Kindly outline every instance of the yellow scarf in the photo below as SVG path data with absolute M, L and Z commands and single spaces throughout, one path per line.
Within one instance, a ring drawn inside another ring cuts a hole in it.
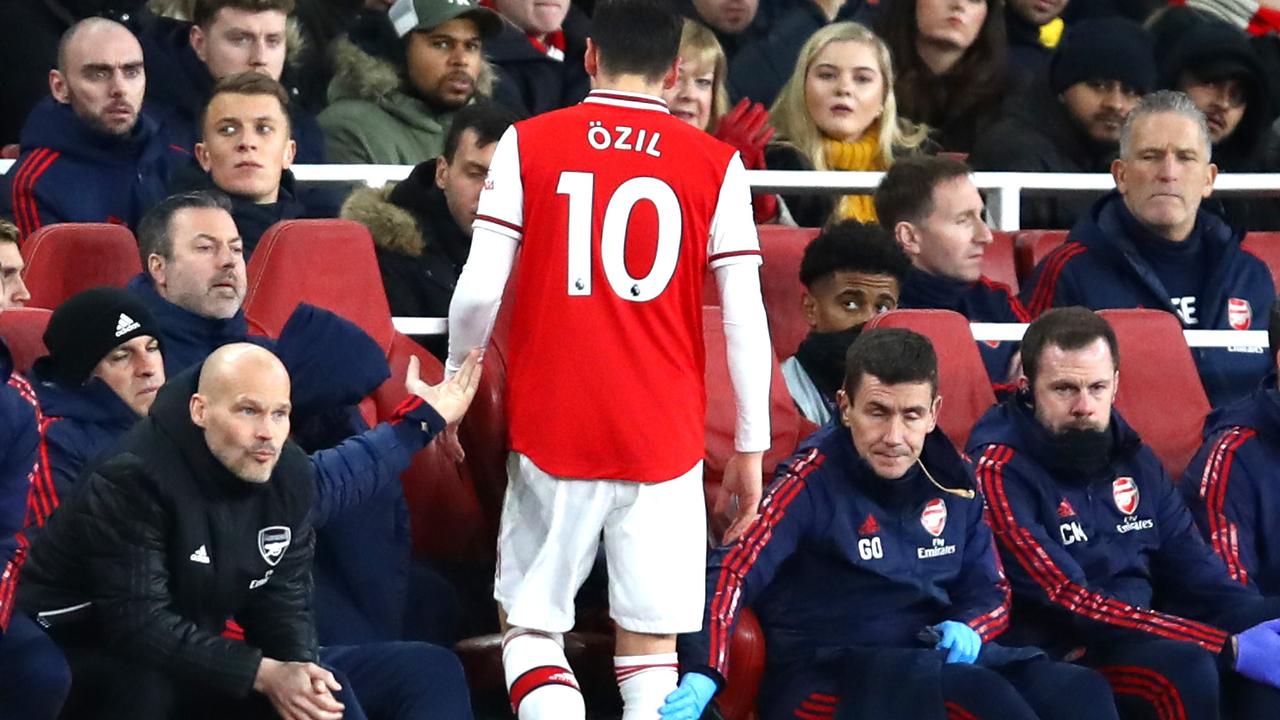
M 853 142 L 839 141 L 827 138 L 823 140 L 823 147 L 827 164 L 832 170 L 856 171 L 881 171 L 887 169 L 879 145 L 879 121 L 865 131 L 861 138 Z M 877 222 L 877 216 L 872 195 L 867 194 L 845 195 L 840 200 L 832 220 L 855 219 L 863 223 Z

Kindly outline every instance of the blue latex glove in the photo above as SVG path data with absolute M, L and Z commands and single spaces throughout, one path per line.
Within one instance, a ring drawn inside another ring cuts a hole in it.
M 949 650 L 945 663 L 972 664 L 977 658 L 981 649 L 982 642 L 980 637 L 974 630 L 964 623 L 948 620 L 932 627 L 940 632 L 942 637 L 935 647 L 939 649 Z
M 1280 687 L 1280 619 L 1274 619 L 1259 624 L 1240 633 L 1235 637 L 1236 647 L 1236 656 L 1235 669 L 1242 675 L 1252 680 L 1274 687 Z
M 665 703 L 659 710 L 662 720 L 699 720 L 716 691 L 717 685 L 713 679 L 701 673 L 689 672 L 684 675 L 677 689 L 666 697 Z

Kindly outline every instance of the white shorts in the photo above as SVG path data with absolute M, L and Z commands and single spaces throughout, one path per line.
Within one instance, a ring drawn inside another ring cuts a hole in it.
M 703 494 L 701 461 L 679 478 L 659 483 L 566 479 L 548 475 L 523 454 L 511 452 L 507 464 L 509 482 L 504 499 L 499 532 L 495 595 L 511 625 L 551 632 L 567 632 L 575 625 L 574 597 L 592 567 L 603 532 L 609 580 L 610 616 L 626 631 L 651 634 L 674 634 L 699 631 L 703 621 L 706 574 L 706 513 Z

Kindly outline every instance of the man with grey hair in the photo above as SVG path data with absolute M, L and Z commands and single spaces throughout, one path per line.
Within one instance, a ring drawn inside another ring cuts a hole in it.
M 164 197 L 169 169 L 189 160 L 181 151 L 170 148 L 158 123 L 141 111 L 146 82 L 142 49 L 133 34 L 120 23 L 101 18 L 90 18 L 73 25 L 60 39 L 57 67 L 49 71 L 50 95 L 29 114 L 20 138 L 23 153 L 7 175 L 12 192 L 2 194 L 3 214 L 12 217 L 24 237 L 47 224 L 62 222 L 109 222 L 133 226 L 149 207 Z
M 1098 200 L 1070 232 L 1066 242 L 1042 260 L 1024 294 L 1024 303 L 1034 317 L 1051 307 L 1081 305 L 1095 310 L 1109 308 L 1159 308 L 1175 314 L 1185 329 L 1264 330 L 1268 325 L 1268 310 L 1277 291 L 1265 264 L 1239 247 L 1244 231 L 1229 226 L 1224 218 L 1200 205 L 1212 192 L 1217 169 L 1210 161 L 1211 141 L 1205 117 L 1188 96 L 1178 91 L 1160 91 L 1144 97 L 1126 120 L 1120 136 L 1120 156 L 1110 167 L 1117 189 Z M 1210 402 L 1218 407 L 1251 392 L 1269 368 L 1264 349 L 1235 346 L 1192 349 Z

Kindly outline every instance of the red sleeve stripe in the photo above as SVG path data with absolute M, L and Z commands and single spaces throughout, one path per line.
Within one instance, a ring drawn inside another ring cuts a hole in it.
M 1011 594 L 1009 585 L 1001 570 L 1001 580 L 999 584 L 1001 592 L 1001 601 L 999 605 L 990 611 L 972 619 L 967 623 L 971 629 L 978 633 L 984 643 L 991 641 L 1006 630 L 1009 624 L 1009 612 L 1011 601 Z M 994 542 L 991 551 L 997 568 L 1000 568 L 1000 563 Z
M 1082 244 L 1075 242 L 1067 242 L 1052 251 L 1047 257 L 1037 285 L 1026 308 L 1031 317 L 1037 317 L 1051 306 L 1056 292 L 1056 284 L 1068 260 L 1081 253 L 1085 252 L 1086 248 Z
M 523 234 L 523 227 L 512 223 L 492 216 L 477 214 L 475 219 L 478 220 L 488 222 L 508 229 L 514 232 Z
M 1018 526 L 1004 488 L 1004 466 L 1015 455 L 1011 447 L 999 445 L 988 446 L 979 461 L 978 469 L 992 509 L 993 530 L 998 541 L 1041 588 L 1048 600 L 1075 614 L 1097 621 L 1181 641 L 1193 642 L 1214 653 L 1220 652 L 1229 634 L 1210 625 L 1130 605 L 1093 592 L 1069 579 L 1056 565 L 1027 528 Z
M 762 257 L 762 252 L 757 249 L 753 250 L 728 251 L 714 254 L 707 259 L 710 264 L 728 258 L 740 256 L 751 256 Z
M 1241 446 L 1257 434 L 1249 428 L 1235 427 L 1223 434 L 1214 445 L 1202 475 L 1199 492 L 1204 501 L 1209 527 L 1210 544 L 1215 552 L 1223 559 L 1232 578 L 1244 585 L 1248 583 L 1248 573 L 1240 558 L 1238 543 L 1238 527 L 1227 516 L 1225 510 L 1225 499 L 1231 469 L 1236 453 Z
M 1030 318 L 1026 310 L 1010 287 L 1004 283 L 992 279 L 982 274 L 979 279 L 980 283 L 989 289 L 1002 293 L 1005 297 L 1005 301 L 1011 312 L 1019 322 L 1024 323 L 1030 322 Z
M 41 227 L 38 206 L 35 200 L 35 185 L 41 176 L 59 156 L 59 152 L 44 148 L 40 148 L 33 152 L 14 180 L 12 191 L 15 219 L 24 238 Z
M 1186 720 L 1186 711 L 1179 689 L 1163 675 L 1145 667 L 1137 666 L 1120 666 L 1099 666 L 1098 671 L 1103 674 L 1116 693 L 1133 695 L 1151 704 L 1158 720 Z
M 423 405 L 425 400 L 415 394 L 404 400 L 394 409 L 390 422 L 394 424 L 403 421 L 405 415 Z
M 33 471 L 32 481 L 29 489 L 28 506 L 31 515 L 27 522 L 34 520 L 36 525 L 43 526 L 48 518 L 60 503 L 51 474 L 51 465 L 48 454 L 47 429 L 52 423 L 57 421 L 61 418 L 40 417 L 38 422 L 39 434 L 39 453 L 36 466 Z
M 946 720 L 979 720 L 977 716 L 972 713 L 956 702 L 952 701 L 945 701 L 944 706 Z
M 825 457 L 815 448 L 791 465 L 782 481 L 769 490 L 762 502 L 760 515 L 725 558 L 711 602 L 708 622 L 710 639 L 709 665 L 723 675 L 726 671 L 730 629 L 739 606 L 742 580 L 772 536 L 773 529 L 785 514 L 786 508 L 805 486 L 805 477 L 821 465 Z

